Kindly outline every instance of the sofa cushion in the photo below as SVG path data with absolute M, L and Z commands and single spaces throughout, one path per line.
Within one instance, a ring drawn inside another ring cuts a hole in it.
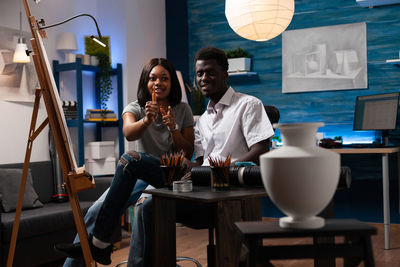
M 37 236 L 53 232 L 61 231 L 75 227 L 71 206 L 69 202 L 62 203 L 47 203 L 40 209 L 25 210 L 21 214 L 21 219 L 18 234 L 18 239 L 24 239 L 30 237 Z M 3 213 L 1 221 L 3 231 L 2 236 L 2 242 L 10 243 L 11 238 L 11 234 L 15 216 L 15 213 Z M 94 202 L 88 202 L 84 201 L 80 203 L 82 213 L 85 214 L 90 206 Z
M 37 162 L 29 162 L 29 168 L 31 172 L 33 180 L 33 186 L 35 190 L 39 196 L 39 200 L 43 203 L 52 202 L 52 196 L 54 193 L 54 181 L 53 176 L 54 178 L 52 162 L 50 161 L 41 161 Z M 4 164 L 0 165 L 0 168 L 17 168 L 21 169 L 24 167 L 24 163 L 12 163 L 8 164 Z
M 2 201 L 2 207 L 5 212 L 15 211 L 17 206 L 22 175 L 22 169 L 4 168 L 0 168 L 0 197 Z M 31 172 L 29 168 L 28 171 L 23 201 L 22 205 L 22 209 L 29 209 L 42 207 L 43 205 L 39 200 L 39 198 L 33 186 L 33 182 Z

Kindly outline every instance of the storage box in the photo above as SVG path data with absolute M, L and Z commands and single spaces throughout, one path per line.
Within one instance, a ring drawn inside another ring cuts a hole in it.
M 114 152 L 114 141 L 102 141 L 98 142 L 88 142 L 86 149 L 85 158 L 90 159 L 102 159 L 110 157 L 115 157 Z
M 116 166 L 116 158 L 114 157 L 108 157 L 104 159 L 87 159 L 86 161 L 85 168 L 90 174 L 95 175 L 114 175 Z
M 251 67 L 251 58 L 231 58 L 229 59 L 228 60 L 229 65 L 228 70 L 228 72 L 246 72 L 250 71 Z

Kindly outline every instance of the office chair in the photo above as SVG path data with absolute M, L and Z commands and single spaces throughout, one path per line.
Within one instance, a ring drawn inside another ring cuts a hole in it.
M 271 123 L 271 124 L 278 123 L 278 122 L 280 118 L 280 113 L 278 109 L 274 106 L 269 105 L 265 105 L 264 108 L 266 112 Z
M 182 261 L 191 261 L 198 267 L 202 267 L 202 265 L 196 260 L 192 258 L 188 257 L 176 257 L 176 260 L 177 262 Z M 126 261 L 121 262 L 116 265 L 116 267 L 119 267 L 128 262 L 128 260 L 124 260 Z M 178 267 L 178 264 L 177 265 Z

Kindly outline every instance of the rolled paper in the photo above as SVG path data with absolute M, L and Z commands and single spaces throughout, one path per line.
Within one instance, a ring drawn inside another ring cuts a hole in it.
M 156 96 L 155 89 L 153 89 L 152 94 L 152 102 L 156 102 L 157 101 Z

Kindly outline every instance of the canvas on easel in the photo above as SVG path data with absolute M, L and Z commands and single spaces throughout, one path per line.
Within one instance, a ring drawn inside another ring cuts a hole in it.
M 21 182 L 15 217 L 7 262 L 7 267 L 12 267 L 16 244 L 24 194 L 33 142 L 48 123 L 53 135 L 64 179 L 65 186 L 67 191 L 72 210 L 77 231 L 80 239 L 86 266 L 95 266 L 89 247 L 86 228 L 84 222 L 82 213 L 77 195 L 77 192 L 96 187 L 92 176 L 85 171 L 84 167 L 78 168 L 73 151 L 69 134 L 58 92 L 43 43 L 42 38 L 46 37 L 44 30 L 40 30 L 35 17 L 31 15 L 27 0 L 22 0 L 26 13 L 32 34 L 31 44 L 33 51 L 31 52 L 40 86 L 35 92 L 35 99 L 25 156 Z M 43 97 L 48 117 L 36 129 L 36 122 L 38 113 L 40 98 Z

